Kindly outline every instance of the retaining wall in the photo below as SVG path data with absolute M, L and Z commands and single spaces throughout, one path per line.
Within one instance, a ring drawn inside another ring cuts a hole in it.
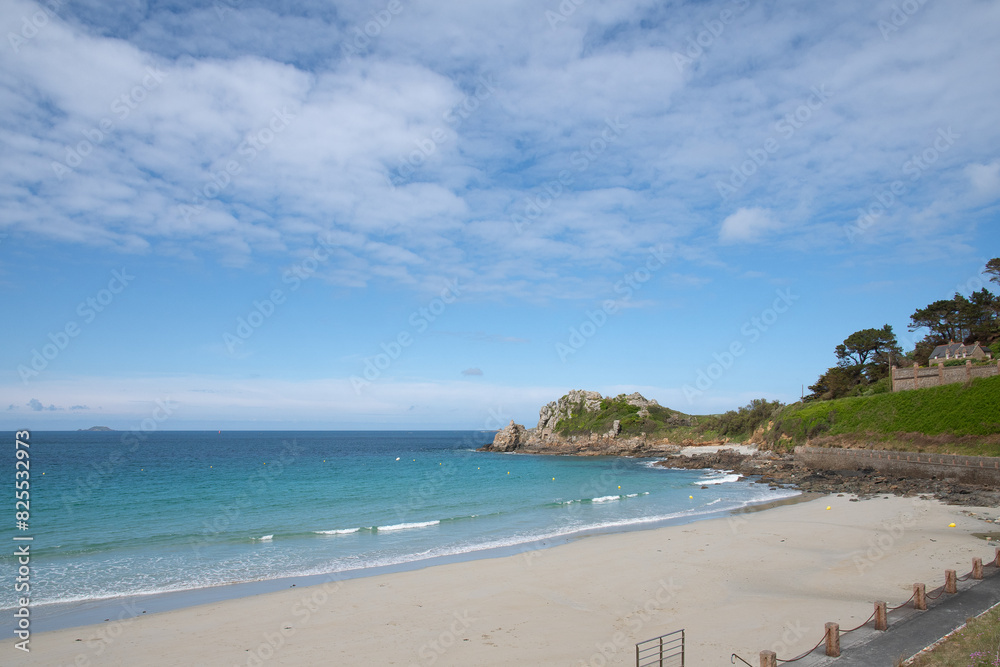
M 938 363 L 935 367 L 920 367 L 916 364 L 909 368 L 898 368 L 893 366 L 891 370 L 892 392 L 970 381 L 974 378 L 992 377 L 1000 374 L 1000 360 L 996 364 L 973 366 L 971 361 L 967 361 L 964 366 L 947 366 Z
M 952 479 L 964 483 L 1000 486 L 1000 458 L 887 451 L 827 448 L 800 446 L 794 449 L 795 460 L 811 468 L 825 470 L 854 470 L 873 469 L 879 472 L 902 477 Z

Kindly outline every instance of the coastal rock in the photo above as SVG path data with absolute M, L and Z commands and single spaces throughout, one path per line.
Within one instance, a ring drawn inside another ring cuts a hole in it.
M 492 451 L 507 452 L 516 451 L 524 444 L 526 431 L 525 427 L 515 423 L 512 419 L 509 425 L 495 435 L 491 449 Z
M 607 431 L 594 432 L 565 436 L 555 430 L 562 420 L 569 419 L 583 411 L 596 412 L 602 410 L 603 395 L 594 391 L 572 390 L 558 400 L 548 403 L 539 410 L 539 419 L 535 428 L 528 429 L 513 422 L 495 435 L 493 442 L 482 447 L 481 451 L 507 452 L 514 451 L 537 454 L 596 456 L 657 456 L 675 453 L 681 448 L 663 436 L 653 437 L 644 433 L 623 437 L 622 420 L 614 420 Z M 639 408 L 638 414 L 642 417 L 649 416 L 650 407 L 661 407 L 656 400 L 647 399 L 637 392 L 627 395 L 620 395 L 614 398 Z M 696 426 L 694 418 L 675 413 L 668 418 L 668 423 L 673 426 Z
M 599 411 L 603 397 L 600 393 L 591 391 L 573 390 L 556 401 L 551 402 L 541 408 L 539 412 L 539 419 L 536 430 L 542 438 L 553 435 L 556 426 L 561 420 L 571 418 L 576 410 L 580 408 L 588 412 Z
M 889 476 L 872 470 L 814 470 L 796 460 L 793 455 L 762 451 L 749 455 L 723 449 L 718 452 L 691 456 L 675 455 L 656 463 L 667 468 L 728 470 L 746 477 L 756 477 L 761 484 L 767 484 L 773 488 L 781 487 L 798 489 L 807 492 L 849 494 L 864 498 L 886 495 L 908 496 L 929 495 L 949 504 L 1000 507 L 1000 491 L 991 487 L 953 482 L 949 480 Z

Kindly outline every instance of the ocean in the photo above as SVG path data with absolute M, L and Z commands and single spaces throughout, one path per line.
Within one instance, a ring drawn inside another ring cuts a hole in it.
M 85 606 L 99 610 L 123 599 L 301 577 L 365 575 L 390 567 L 405 569 L 449 559 L 472 558 L 547 546 L 593 532 L 636 529 L 718 516 L 739 508 L 797 494 L 743 481 L 729 473 L 664 469 L 649 459 L 520 455 L 476 452 L 494 436 L 486 431 L 341 432 L 149 432 L 141 438 L 122 432 L 32 432 L 30 443 L 30 523 L 27 531 L 15 530 L 12 505 L 7 542 L 16 536 L 32 536 L 30 594 L 33 615 L 44 619 L 47 612 Z M 2 588 L 0 607 L 8 610 L 18 604 L 13 585 Z M 13 546 L 0 556 L 5 572 L 18 570 Z M 9 480 L 14 481 L 14 458 L 7 457 Z

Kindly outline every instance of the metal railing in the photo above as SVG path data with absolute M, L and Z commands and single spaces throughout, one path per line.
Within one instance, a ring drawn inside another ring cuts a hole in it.
M 685 663 L 685 630 L 681 629 L 658 637 L 640 642 L 635 645 L 636 651 L 636 667 L 673 667 L 677 666 L 684 667 Z

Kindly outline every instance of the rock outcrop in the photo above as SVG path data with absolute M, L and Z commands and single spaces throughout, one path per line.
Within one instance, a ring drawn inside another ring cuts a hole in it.
M 482 447 L 483 451 L 553 454 L 643 456 L 665 455 L 676 452 L 682 444 L 687 445 L 692 444 L 692 440 L 686 440 L 682 443 L 672 443 L 669 438 L 650 436 L 644 433 L 623 438 L 621 420 L 614 420 L 610 428 L 604 432 L 564 436 L 556 431 L 561 421 L 570 419 L 581 411 L 596 412 L 601 410 L 604 398 L 600 393 L 592 391 L 573 390 L 556 401 L 551 402 L 540 409 L 538 422 L 535 428 L 529 429 L 513 422 L 497 433 L 492 444 Z M 639 408 L 638 416 L 645 418 L 650 416 L 649 407 L 659 407 L 658 401 L 645 399 L 639 392 L 621 396 L 616 398 Z M 693 426 L 693 418 L 674 413 L 665 422 L 672 426 Z
M 497 433 L 491 447 L 492 451 L 505 452 L 509 452 L 518 450 L 526 440 L 526 435 L 527 431 L 524 426 L 517 424 L 512 419 L 509 425 Z

